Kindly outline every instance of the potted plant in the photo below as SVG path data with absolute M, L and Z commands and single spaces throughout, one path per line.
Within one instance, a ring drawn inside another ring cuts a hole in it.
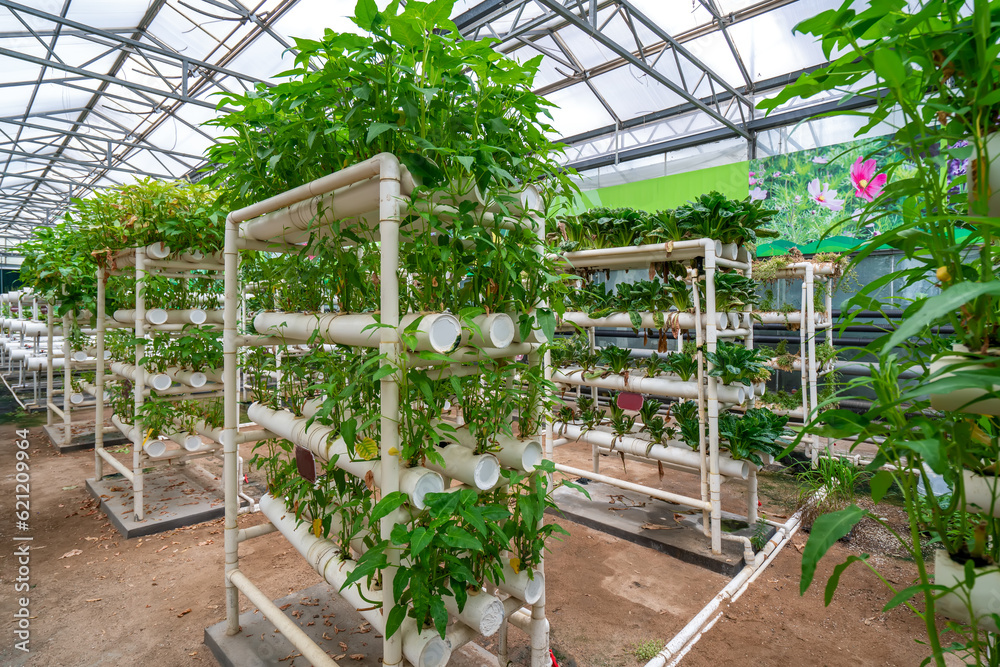
M 833 62 L 803 76 L 760 107 L 772 110 L 794 98 L 805 98 L 837 89 L 871 100 L 871 106 L 850 112 L 865 119 L 858 134 L 868 132 L 893 113 L 897 113 L 896 133 L 889 141 L 902 157 L 878 170 L 860 161 L 851 172 L 856 195 L 868 201 L 855 225 L 873 224 L 881 233 L 852 259 L 855 264 L 885 244 L 904 251 L 909 266 L 864 287 L 843 309 L 880 310 L 881 304 L 870 295 L 890 280 L 914 282 L 934 276 L 941 294 L 916 299 L 905 311 L 902 325 L 863 350 L 878 359 L 870 384 L 878 396 L 872 410 L 862 415 L 842 410 L 827 410 L 806 430 L 830 437 L 857 436 L 860 441 L 880 438 L 879 453 L 871 469 L 893 464 L 871 478 L 873 498 L 877 503 L 893 484 L 902 493 L 909 515 L 910 533 L 898 536 L 917 566 L 918 583 L 896 593 L 888 608 L 905 603 L 925 621 L 931 660 L 943 667 L 946 653 L 956 653 L 973 665 L 992 661 L 996 641 L 978 629 L 997 610 L 976 608 L 982 564 L 996 563 L 997 525 L 968 513 L 967 473 L 987 470 L 998 459 L 996 420 L 975 415 L 975 411 L 993 412 L 996 395 L 994 347 L 1000 343 L 1000 283 L 995 276 L 995 235 L 999 220 L 989 215 L 990 182 L 996 180 L 990 140 L 1000 117 L 1000 73 L 993 65 L 1000 38 L 1000 7 L 986 0 L 944 0 L 905 7 L 851 1 L 801 23 L 795 30 L 817 36 Z M 817 518 L 803 557 L 802 591 L 810 586 L 819 557 L 868 512 L 854 506 Z M 963 640 L 943 646 L 934 614 L 943 608 L 954 611 L 953 596 L 967 603 L 969 625 L 949 624 Z M 936 581 L 924 556 L 921 540 L 926 533 L 942 543 L 945 553 L 937 557 L 943 571 Z M 917 494 L 918 480 L 929 489 L 928 469 L 943 476 L 953 490 L 948 499 Z M 951 350 L 931 328 L 948 324 L 955 329 L 958 347 Z M 864 558 L 853 556 L 837 567 L 826 592 L 828 603 L 844 568 Z M 900 387 L 900 373 L 915 370 L 920 374 L 916 387 Z M 932 400 L 946 412 L 933 413 L 927 395 L 954 394 L 955 401 Z M 878 228 L 889 213 L 902 214 L 902 224 L 892 228 Z M 945 572 L 954 563 L 963 570 L 956 578 Z M 916 595 L 923 595 L 923 610 L 909 602 Z M 975 428 L 981 428 L 987 437 L 974 439 Z

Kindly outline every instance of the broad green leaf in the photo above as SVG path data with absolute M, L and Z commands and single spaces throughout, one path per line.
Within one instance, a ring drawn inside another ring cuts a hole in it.
M 813 579 L 818 563 L 834 543 L 846 535 L 868 512 L 852 504 L 845 509 L 820 516 L 814 522 L 805 548 L 802 557 L 802 575 L 800 583 L 800 594 L 804 594 L 808 589 Z
M 853 563 L 859 561 L 865 561 L 868 557 L 867 553 L 860 557 L 855 555 L 850 556 L 842 563 L 836 566 L 831 576 L 827 582 L 825 590 L 824 601 L 825 606 L 829 606 L 831 602 L 839 583 L 840 578 L 844 571 Z
M 874 503 L 878 504 L 884 497 L 887 492 L 891 487 L 893 480 L 892 474 L 886 470 L 881 470 L 872 477 L 870 482 L 872 499 Z

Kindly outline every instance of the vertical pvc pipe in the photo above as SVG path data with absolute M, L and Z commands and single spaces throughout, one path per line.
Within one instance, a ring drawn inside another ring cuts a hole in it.
M 47 420 L 47 424 L 50 428 L 54 426 L 54 415 L 53 410 L 47 406 L 54 403 L 54 331 L 53 304 L 48 304 L 46 308 L 47 314 L 47 360 L 48 362 L 46 371 L 47 389 L 46 402 Z
M 600 474 L 600 451 L 597 445 L 592 445 L 592 467 L 595 474 Z M 589 350 L 592 356 L 596 349 L 596 337 L 594 328 L 587 328 Z M 592 409 L 599 410 L 598 396 L 599 394 L 597 386 L 591 386 Z
M 104 446 L 104 411 L 105 381 L 104 374 L 105 362 L 104 358 L 105 346 L 105 292 L 106 288 L 104 282 L 105 272 L 103 268 L 97 268 L 97 315 L 96 356 L 97 360 L 95 382 L 96 392 L 95 401 L 95 480 L 100 481 L 103 477 L 103 459 L 101 453 Z
M 134 399 L 135 405 L 133 420 L 139 440 L 133 442 L 133 486 L 135 519 L 141 522 L 144 518 L 143 477 L 143 451 L 141 439 L 145 431 L 140 415 L 143 404 L 143 392 L 146 382 L 146 373 L 141 364 L 145 354 L 145 343 L 139 342 L 135 348 L 135 367 Z M 135 253 L 135 290 L 136 294 L 134 332 L 137 341 L 142 341 L 145 334 L 145 302 L 143 293 L 145 276 L 145 248 L 136 248 Z
M 696 272 L 692 280 L 692 295 L 696 316 L 696 325 L 695 330 L 696 344 L 698 395 L 699 441 L 698 445 L 700 464 L 700 487 L 701 501 L 709 503 L 708 468 L 705 434 L 707 420 L 705 390 L 705 359 L 703 351 L 704 337 L 704 324 L 700 309 L 700 296 Z M 709 509 L 702 509 L 702 516 L 703 529 L 705 534 L 709 534 L 711 529 L 711 517 Z M 679 339 L 677 353 L 684 351 Z
M 75 321 L 75 312 L 71 311 L 64 315 L 62 322 L 63 330 L 63 353 L 64 357 L 63 372 L 64 377 L 63 396 L 63 431 L 61 440 L 63 446 L 71 445 L 72 435 L 72 405 L 71 401 L 72 389 L 72 352 L 69 341 L 71 321 Z
M 531 667 L 551 667 L 550 657 L 548 623 L 545 616 L 545 592 L 543 587 L 540 598 L 532 605 L 530 630 L 531 654 Z M 544 442 L 545 451 L 552 457 L 553 445 L 552 414 L 548 413 L 541 416 L 545 425 Z M 531 218 L 536 227 L 539 242 L 535 249 L 543 253 L 545 246 L 545 230 L 544 221 L 541 217 L 532 215 Z M 529 361 L 533 356 L 543 364 L 543 375 L 546 382 L 551 386 L 552 372 L 550 360 L 550 351 L 546 350 L 540 361 L 536 355 L 529 356 Z M 536 568 L 537 573 L 544 578 L 545 561 L 544 554 Z M 506 618 L 502 624 L 504 635 L 504 648 L 506 648 L 506 634 L 507 624 Z M 552 476 L 546 473 L 547 483 L 551 489 L 553 481 Z M 538 306 L 547 306 L 548 302 L 539 302 Z M 540 519 L 538 526 L 540 530 L 544 521 Z M 520 434 L 521 438 L 532 434 Z M 507 664 L 502 660 L 499 664 Z
M 834 348 L 832 330 L 833 325 L 832 308 L 832 293 L 836 285 L 836 281 L 829 278 L 824 278 L 825 290 L 825 316 L 827 325 L 825 342 L 831 350 Z M 827 436 L 824 440 L 828 453 L 830 452 L 830 447 L 831 439 Z
M 400 304 L 398 279 L 399 261 L 399 222 L 400 166 L 395 156 L 384 154 L 379 158 L 379 227 L 381 242 L 380 273 L 380 300 L 382 320 L 380 350 L 383 357 L 379 367 L 387 365 L 398 370 L 380 379 L 381 419 L 381 489 L 383 496 L 399 490 L 399 369 L 400 358 L 398 329 Z M 388 552 L 388 565 L 383 572 L 382 590 L 385 591 L 382 612 L 388 618 L 394 606 L 394 578 L 399 565 L 399 552 L 391 548 Z M 396 666 L 402 663 L 402 637 L 398 633 L 383 639 L 383 665 Z M 382 539 L 389 540 L 398 516 L 398 509 L 380 520 L 380 532 Z
M 711 546 L 713 554 L 721 554 L 721 477 L 719 469 L 719 407 L 717 378 L 709 374 L 707 379 L 708 399 L 709 453 L 709 487 L 711 507 Z M 716 268 L 715 245 L 711 242 L 706 242 L 705 249 L 706 293 L 706 311 L 709 316 L 706 325 L 706 345 L 709 352 L 715 352 L 717 348 L 715 276 Z M 711 371 L 710 361 L 705 366 Z
M 812 413 L 817 413 L 818 407 L 817 368 L 815 338 L 816 337 L 814 293 L 814 266 L 811 262 L 805 266 L 805 278 L 804 283 L 808 297 L 808 302 L 806 306 L 808 361 L 808 380 L 810 407 Z M 819 436 L 813 435 L 813 448 L 818 451 L 819 447 Z M 815 414 L 809 414 L 808 418 L 812 418 Z
M 757 476 L 755 467 L 751 466 L 747 481 L 747 516 L 748 524 L 752 526 L 757 520 L 758 499 Z M 745 341 L 745 345 L 747 349 L 753 349 L 754 345 L 753 334 L 754 329 L 752 319 L 750 323 Z M 748 257 L 748 268 L 744 271 L 744 275 L 748 278 L 752 278 L 752 258 Z M 755 403 L 755 392 L 751 392 L 749 407 L 754 407 Z M 745 312 L 752 315 L 752 305 L 747 305 L 744 309 Z
M 800 342 L 799 357 L 801 361 L 800 366 L 800 388 L 802 396 L 803 413 L 803 422 L 807 424 L 809 420 L 810 404 L 808 378 L 808 367 L 810 360 L 806 339 L 808 331 L 807 319 L 807 301 L 811 301 L 807 288 L 807 284 L 804 277 L 801 288 L 800 319 Z M 814 442 L 810 443 L 811 468 L 816 468 L 818 464 L 818 454 Z
M 239 508 L 237 470 L 238 466 L 236 436 L 239 417 L 239 406 L 236 381 L 237 371 L 237 317 L 239 252 L 238 247 L 239 223 L 227 216 L 224 241 L 224 304 L 223 327 L 224 424 L 221 439 L 223 447 L 224 471 L 223 469 L 225 510 L 224 527 L 225 571 L 225 593 L 227 634 L 231 636 L 239 633 L 239 591 L 230 579 L 230 573 L 237 570 L 239 566 L 237 517 Z

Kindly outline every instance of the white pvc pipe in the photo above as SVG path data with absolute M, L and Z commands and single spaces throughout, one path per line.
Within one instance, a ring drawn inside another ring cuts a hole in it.
M 523 440 L 497 433 L 496 438 L 500 451 L 492 453 L 502 465 L 508 468 L 524 472 L 532 472 L 542 459 L 542 445 L 536 440 Z M 467 427 L 458 427 L 453 431 L 445 431 L 443 437 L 447 440 L 455 442 L 469 448 L 475 448 L 476 444 L 475 438 Z
M 718 255 L 725 259 L 734 260 L 738 259 L 739 251 L 737 243 L 728 243 L 726 244 L 722 244 L 721 251 Z
M 522 570 L 516 573 L 505 558 L 502 563 L 503 569 L 503 581 L 498 582 L 497 586 L 501 590 L 517 598 L 527 604 L 532 605 L 539 601 L 544 591 L 544 575 L 538 572 L 532 573 L 527 570 Z
M 485 347 L 503 349 L 511 345 L 516 335 L 516 325 L 511 316 L 505 313 L 493 313 L 478 316 L 473 319 L 473 323 L 480 331 L 463 331 L 462 345 L 473 345 L 479 347 Z
M 627 379 L 619 374 L 587 379 L 583 377 L 582 369 L 576 368 L 553 371 L 552 380 L 557 383 L 589 386 L 621 391 L 626 391 L 695 400 L 699 399 L 698 383 L 694 381 L 683 382 L 663 379 L 658 377 L 650 378 L 630 375 Z M 718 385 L 718 401 L 739 405 L 744 403 L 748 396 L 747 388 L 741 385 Z
M 377 322 L 375 314 L 357 314 L 323 313 L 307 314 L 275 312 L 260 312 L 253 320 L 255 330 L 262 335 L 280 337 L 295 340 L 309 340 L 316 330 L 324 342 L 353 346 L 378 347 L 381 327 Z M 415 350 L 446 353 L 455 349 L 459 343 L 462 333 L 461 325 L 456 317 L 447 313 L 421 314 L 411 313 L 400 318 L 400 333 L 419 319 L 419 323 L 413 333 L 416 339 Z
M 207 319 L 207 314 L 205 310 L 199 309 L 169 310 L 160 308 L 146 310 L 146 321 L 152 325 L 175 324 L 191 324 L 200 325 L 206 323 Z
M 207 383 L 208 377 L 206 373 L 182 369 L 178 367 L 169 367 L 164 370 L 164 374 L 170 379 L 194 388 L 201 388 Z M 221 382 L 221 377 L 219 377 L 215 382 Z
M 285 410 L 276 411 L 255 402 L 248 409 L 249 418 L 279 436 L 307 449 L 322 459 L 328 461 L 336 458 L 336 466 L 364 480 L 367 472 L 372 473 L 378 486 L 382 489 L 381 461 L 351 461 L 346 444 L 342 438 L 337 436 L 332 428 L 315 423 L 306 429 L 307 419 L 298 417 Z M 443 492 L 445 485 L 440 474 L 422 467 L 416 466 L 400 470 L 400 490 L 408 494 L 415 507 L 421 509 L 425 506 L 424 499 L 427 494 Z
M 377 632 L 384 632 L 385 620 L 381 613 L 371 603 L 382 599 L 384 591 L 372 591 L 361 582 L 344 589 L 344 583 L 355 565 L 354 561 L 342 560 L 342 554 L 331 541 L 315 537 L 305 524 L 297 524 L 294 514 L 283 501 L 266 494 L 259 501 L 261 511 L 313 568 L 347 601 L 355 607 Z M 412 618 L 407 617 L 401 627 L 403 651 L 409 661 L 419 667 L 436 667 L 446 665 L 451 655 L 450 646 L 433 631 L 419 632 Z
M 683 241 L 604 249 L 593 249 L 567 253 L 555 259 L 564 261 L 574 268 L 609 268 L 614 269 L 644 266 L 654 262 L 689 259 L 705 256 L 705 238 L 695 240 Z M 714 241 L 716 254 L 720 256 L 722 249 L 722 242 Z
M 615 434 L 597 430 L 586 430 L 578 425 L 555 422 L 553 427 L 559 432 L 565 434 L 568 438 L 593 444 L 614 451 L 694 469 L 700 469 L 700 456 L 697 451 L 687 448 L 654 444 L 647 440 L 630 436 L 616 436 Z M 720 456 L 720 473 L 725 476 L 747 479 L 750 468 L 748 461 L 740 461 Z
M 561 317 L 561 324 L 572 324 L 583 327 L 633 328 L 633 324 L 628 313 L 615 313 L 602 317 L 589 317 L 586 313 L 574 311 L 568 311 Z M 692 330 L 698 325 L 698 321 L 694 313 L 671 311 L 662 313 L 664 317 L 664 324 L 662 328 L 669 329 Z M 659 329 L 651 312 L 640 313 L 642 320 L 640 328 L 649 329 Z M 715 318 L 717 328 L 725 330 L 728 325 L 728 316 L 724 313 L 716 313 Z M 708 315 L 702 315 L 702 322 L 707 323 Z
M 686 497 L 682 495 L 629 482 L 608 476 L 556 463 L 554 466 L 556 471 L 570 475 L 584 478 L 603 483 L 619 488 L 639 493 L 671 503 L 683 505 L 700 509 L 710 509 L 711 506 L 709 502 Z
M 472 450 L 459 444 L 451 444 L 434 449 L 436 453 L 442 456 L 446 465 L 440 466 L 428 460 L 425 465 L 428 469 L 433 470 L 481 490 L 487 490 L 493 488 L 499 480 L 500 474 L 500 465 L 496 457 L 491 454 L 474 454 Z
M 980 475 L 968 470 L 963 470 L 966 510 L 970 512 L 989 514 L 1000 519 L 1000 499 L 997 494 L 1000 477 Z

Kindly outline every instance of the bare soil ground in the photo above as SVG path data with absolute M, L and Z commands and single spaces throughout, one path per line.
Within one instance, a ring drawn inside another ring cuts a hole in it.
M 31 518 L 28 532 L 15 529 L 14 427 L 27 425 L 27 418 L 0 426 L 0 628 L 0 664 L 54 666 L 145 664 L 191 666 L 215 663 L 202 641 L 204 628 L 224 619 L 222 519 L 129 542 L 120 538 L 86 493 L 84 480 L 93 474 L 93 452 L 85 451 L 58 456 L 35 425 L 31 427 Z M 665 643 L 727 583 L 723 577 L 564 520 L 573 536 L 555 544 L 546 563 L 548 611 L 554 648 L 562 666 L 607 667 L 640 665 L 632 649 L 643 642 Z M 725 664 L 748 656 L 760 664 L 915 665 L 922 657 L 920 624 L 905 612 L 879 613 L 886 599 L 873 577 L 859 567 L 849 571 L 831 608 L 824 608 L 818 585 L 803 598 L 798 595 L 799 552 L 791 545 L 697 646 L 683 664 Z M 271 534 L 244 544 L 242 567 L 272 600 L 318 582 L 318 577 L 279 534 Z M 31 536 L 30 653 L 14 649 L 16 586 L 15 536 Z M 668 471 L 661 481 L 656 469 L 628 463 L 628 474 L 638 481 L 698 494 L 696 477 Z M 760 483 L 763 509 L 776 517 L 788 515 L 792 493 L 784 481 L 772 482 L 770 475 Z M 725 484 L 726 510 L 743 513 L 746 503 L 739 481 Z M 590 449 L 574 446 L 560 449 L 558 459 L 589 469 Z M 886 557 L 893 580 L 903 585 L 914 576 L 910 563 Z M 836 546 L 832 557 L 823 562 L 817 580 L 821 582 L 851 546 Z M 525 637 L 511 630 L 512 656 L 522 654 Z M 620 475 L 621 463 L 605 459 L 603 472 Z M 261 516 L 241 517 L 241 526 L 262 522 Z

